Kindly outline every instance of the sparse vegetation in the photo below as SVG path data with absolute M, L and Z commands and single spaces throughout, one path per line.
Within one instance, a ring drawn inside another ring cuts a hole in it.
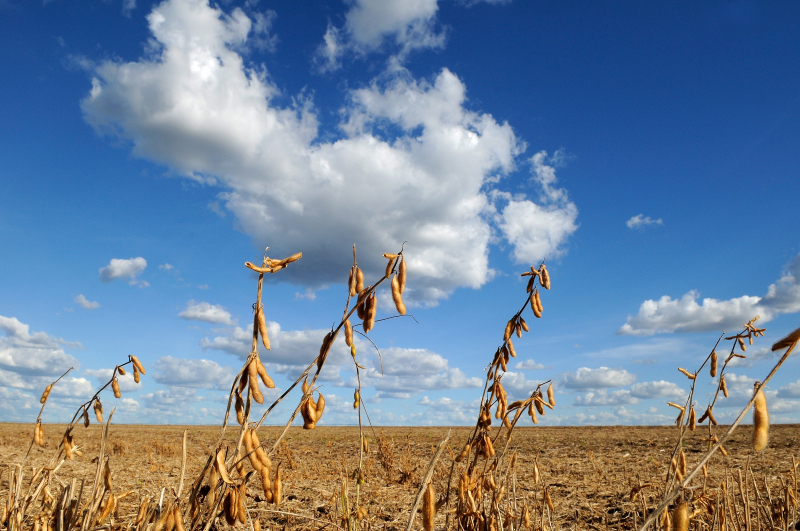
M 354 249 L 342 319 L 324 338 L 318 356 L 257 421 L 251 420 L 252 404 L 265 402 L 259 386 L 274 387 L 258 351 L 258 343 L 270 350 L 261 299 L 264 275 L 278 272 L 303 256 L 299 253 L 278 261 L 265 255 L 261 265 L 245 264 L 259 274 L 251 351 L 233 383 L 221 429 L 197 428 L 112 426 L 113 409 L 105 414 L 98 394 L 110 385 L 117 400 L 121 395 L 117 376 L 132 370 L 137 383 L 146 370 L 135 356 L 114 368 L 110 381 L 79 407 L 68 425 L 43 425 L 40 418 L 56 380 L 42 393 L 42 406 L 33 428 L 8 424 L 0 434 L 5 502 L 0 509 L 0 524 L 10 531 L 134 530 L 139 531 L 206 531 L 241 526 L 252 531 L 264 529 L 400 529 L 495 531 L 578 529 L 632 529 L 756 531 L 797 529 L 797 466 L 791 452 L 800 445 L 800 433 L 792 426 L 770 427 L 767 401 L 762 389 L 800 341 L 800 328 L 773 346 L 773 350 L 787 349 L 771 372 L 755 388 L 750 401 L 723 434 L 713 413 L 718 398 L 729 396 L 724 375 L 731 359 L 745 356 L 746 345 L 765 332 L 751 320 L 739 334 L 725 338 L 733 344 L 718 372 L 718 343 L 695 372 L 678 368 L 692 383 L 686 403 L 673 405 L 678 411 L 675 428 L 562 428 L 516 427 L 523 413 L 534 421 L 556 406 L 551 380 L 537 384 L 527 399 L 509 403 L 502 382 L 509 360 L 516 355 L 512 337 L 531 330 L 523 315 L 528 308 L 538 321 L 544 311 L 539 288 L 550 290 L 550 277 L 544 263 L 522 274 L 529 278 L 523 307 L 508 319 L 501 342 L 489 363 L 474 428 L 364 428 L 370 417 L 361 395 L 361 369 L 353 335 L 366 336 L 376 323 L 376 289 L 388 280 L 398 315 L 405 315 L 406 262 L 402 251 L 386 254 L 386 273 L 372 285 L 366 285 Z M 325 410 L 325 398 L 314 385 L 341 329 L 350 348 L 358 382 L 353 404 L 358 428 L 316 427 Z M 266 417 L 299 386 L 296 406 L 283 429 L 263 427 Z M 695 388 L 706 367 L 717 389 L 707 406 L 695 404 Z M 752 432 L 734 431 L 752 405 L 755 413 Z M 228 430 L 232 408 L 239 430 Z M 291 427 L 299 413 L 304 429 Z

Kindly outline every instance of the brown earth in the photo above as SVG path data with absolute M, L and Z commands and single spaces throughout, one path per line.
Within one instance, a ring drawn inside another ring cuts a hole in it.
M 516 481 L 510 484 L 510 495 L 516 494 L 518 504 L 528 503 L 533 515 L 541 505 L 543 484 L 548 486 L 555 508 L 552 527 L 556 529 L 632 529 L 635 521 L 641 525 L 644 509 L 653 510 L 660 498 L 678 431 L 675 427 L 624 427 L 533 427 L 516 429 L 508 449 L 518 451 Z M 368 513 L 362 528 L 405 529 L 416 492 L 437 444 L 447 435 L 449 428 L 380 428 L 365 431 L 370 448 L 365 460 L 366 483 L 362 485 L 356 502 L 356 486 L 351 477 L 358 464 L 358 427 L 319 427 L 313 431 L 291 428 L 272 460 L 282 466 L 284 499 L 279 508 L 259 500 L 259 481 L 250 482 L 248 508 L 259 517 L 263 529 L 319 529 L 327 523 L 341 524 L 341 489 L 346 477 L 350 507 L 364 506 Z M 220 433 L 219 427 L 111 425 L 108 449 L 111 463 L 113 490 L 117 495 L 131 491 L 122 501 L 116 520 L 124 529 L 136 514 L 141 499 L 146 495 L 157 498 L 165 486 L 165 500 L 177 486 L 180 467 L 182 433 L 188 429 L 187 483 L 189 488 L 203 467 Z M 778 425 L 771 428 L 769 448 L 756 455 L 750 445 L 752 426 L 741 426 L 725 445 L 729 456 L 715 456 L 704 481 L 702 473 L 694 485 L 718 485 L 727 472 L 735 481 L 750 463 L 749 488 L 755 483 L 767 497 L 764 481 L 775 491 L 790 478 L 794 455 L 800 453 L 800 425 Z M 0 424 L 0 503 L 4 503 L 8 490 L 8 467 L 22 462 L 32 437 L 33 424 Z M 85 478 L 89 487 L 96 469 L 92 461 L 100 452 L 100 428 L 94 424 L 88 428 L 77 427 L 73 436 L 85 455 L 73 461 L 65 461 L 54 475 L 64 486 L 74 478 Z M 25 465 L 25 477 L 29 479 L 33 468 L 48 465 L 63 434 L 64 425 L 44 425 L 47 448 L 34 447 Z M 433 478 L 437 494 L 444 494 L 454 454 L 458 454 L 471 428 L 452 428 L 450 442 L 453 453 L 444 452 Z M 706 450 L 707 426 L 687 434 L 684 444 L 690 471 Z M 262 442 L 274 440 L 281 428 L 265 427 L 259 431 Z M 629 497 L 633 485 L 648 485 L 634 504 Z M 445 507 L 436 516 L 436 528 L 444 526 L 447 516 Z M 533 466 L 537 459 L 543 482 L 533 483 Z M 454 499 L 461 465 L 457 465 L 451 490 Z M 229 428 L 225 439 L 231 443 L 238 429 Z M 379 451 L 376 435 L 384 437 L 383 452 Z M 505 442 L 502 436 L 495 446 L 500 450 Z M 720 436 L 726 427 L 718 426 L 715 431 Z M 268 512 L 277 510 L 301 516 Z

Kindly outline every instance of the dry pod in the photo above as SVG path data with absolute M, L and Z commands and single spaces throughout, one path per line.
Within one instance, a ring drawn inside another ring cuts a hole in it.
M 255 356 L 249 363 L 247 369 L 250 392 L 254 400 L 259 404 L 263 404 L 264 398 L 259 388 L 258 379 L 258 365 Z
M 507 340 L 507 345 L 508 351 L 511 357 L 516 357 L 516 353 L 511 339 Z
M 357 388 L 354 392 L 354 399 L 353 408 L 357 410 L 360 404 L 360 399 L 358 390 Z
M 711 378 L 716 377 L 717 372 L 718 358 L 716 351 L 715 350 L 711 352 L 710 369 L 710 374 Z
M 268 374 L 260 359 L 260 358 L 257 354 L 255 358 L 257 372 L 262 381 L 267 388 L 272 389 L 275 387 L 274 381 L 272 379 Z
M 245 503 L 246 495 L 246 482 L 242 482 L 239 487 L 236 498 L 237 498 L 237 521 L 243 524 L 247 522 L 247 511 Z
M 147 374 L 146 373 L 145 369 L 139 360 L 136 356 L 131 355 L 130 358 L 133 363 L 134 367 L 138 369 L 139 372 L 143 375 Z
M 344 321 L 345 337 L 345 342 L 348 347 L 352 347 L 353 343 L 353 335 L 352 326 L 348 318 Z
M 546 488 L 544 491 L 545 500 L 550 513 L 554 513 L 554 506 L 551 498 L 549 492 L 549 488 Z
M 255 448 L 252 440 L 251 429 L 246 429 L 243 435 L 243 441 L 246 453 L 252 468 L 258 472 L 262 471 L 263 465 L 258 457 L 255 453 Z
M 135 383 L 140 383 L 140 373 L 137 367 L 135 365 L 134 368 L 133 374 Z
M 672 525 L 671 529 L 674 531 L 688 531 L 689 525 L 689 520 L 688 503 L 683 502 L 674 508 L 672 516 Z
M 692 380 L 693 380 L 697 377 L 696 376 L 685 369 L 680 367 L 677 369 L 688 378 Z
M 126 373 L 125 369 L 121 366 L 117 366 L 116 369 L 119 374 L 123 376 L 127 374 Z
M 551 407 L 555 407 L 555 401 L 552 383 L 549 386 L 547 391 L 548 401 Z
M 223 502 L 223 510 L 225 517 L 226 523 L 231 526 L 235 525 L 236 521 L 236 513 L 238 508 L 238 504 L 236 498 L 236 491 L 234 488 L 230 488 Z
M 393 300 L 395 304 L 397 310 L 400 315 L 406 315 L 406 308 L 403 302 L 399 287 L 399 283 L 396 275 L 392 277 L 391 285 L 391 289 Z
M 539 270 L 540 282 L 545 289 L 549 290 L 551 285 L 550 280 L 550 276 L 548 271 L 544 263 L 542 263 Z
M 43 427 L 41 421 L 37 419 L 37 423 L 34 429 L 34 443 L 38 446 L 43 447 L 45 446 L 43 434 Z
M 356 267 L 356 291 L 360 293 L 361 292 L 363 291 L 364 287 L 364 277 L 363 272 L 359 269 L 361 268 Z
M 174 510 L 173 508 L 174 517 L 175 531 L 185 531 L 183 519 L 183 514 L 178 505 L 175 505 Z
M 432 481 L 428 485 L 423 497 L 422 518 L 422 526 L 425 531 L 434 531 L 434 523 L 436 508 L 436 499 Z
M 533 295 L 533 303 L 535 303 L 538 309 L 540 314 L 543 313 L 543 308 L 538 290 L 534 290 Z
M 365 334 L 369 332 L 374 326 L 377 304 L 376 296 L 373 292 L 365 301 L 366 311 L 365 319 L 363 323 L 363 329 Z
M 233 484 L 228 474 L 225 463 L 225 458 L 224 451 L 221 446 L 216 453 L 214 465 L 217 473 L 222 480 L 227 484 Z
M 47 386 L 42 395 L 40 399 L 40 403 L 43 404 L 45 403 L 52 389 L 53 385 L 52 383 Z
M 531 295 L 530 300 L 530 304 L 533 314 L 534 312 L 535 317 L 540 318 L 542 317 L 542 313 L 538 308 L 534 300 L 533 295 Z
M 729 395 L 726 383 L 726 380 L 724 375 L 723 374 L 720 378 L 720 389 L 722 390 L 723 394 L 727 399 Z
M 244 403 L 239 390 L 235 388 L 234 392 L 235 396 L 235 408 L 236 416 L 238 424 L 243 425 L 244 423 Z
M 398 268 L 398 281 L 400 293 L 401 294 L 403 293 L 405 288 L 407 271 L 406 270 L 406 261 L 403 255 Z
M 268 503 L 272 503 L 273 499 L 273 494 L 269 474 L 269 469 L 263 467 L 260 472 L 262 487 L 264 493 L 265 501 Z
M 509 320 L 505 328 L 504 333 L 504 342 L 507 342 L 511 336 L 512 331 L 514 328 L 513 320 Z
M 103 410 L 102 405 L 99 399 L 96 399 L 93 406 L 96 417 L 97 422 L 100 424 L 104 423 L 103 422 Z
M 84 406 L 83 413 L 83 418 L 84 428 L 88 428 L 90 424 L 88 413 L 88 409 Z
M 356 288 L 355 267 L 354 265 L 350 270 L 348 281 L 349 298 L 355 296 L 357 292 Z
M 265 349 L 270 350 L 270 341 L 268 335 L 268 331 L 262 306 L 256 310 L 256 320 L 258 324 L 258 329 Z
M 689 427 L 690 431 L 694 431 L 696 428 L 697 419 L 696 418 L 696 412 L 694 407 L 693 406 L 690 408 L 689 421 Z
M 265 468 L 269 471 L 272 464 L 271 460 L 261 444 L 256 431 L 253 427 L 250 430 L 251 437 L 251 441 L 255 450 L 255 454 L 257 455 L 263 466 Z
M 281 477 L 280 462 L 276 469 L 276 474 L 274 479 L 272 493 L 273 491 L 273 502 L 276 506 L 280 505 L 282 493 L 282 486 Z
M 762 389 L 760 382 L 756 382 L 754 391 L 755 393 L 753 422 L 754 429 L 753 436 L 753 447 L 755 451 L 761 451 L 765 449 L 768 443 L 769 420 L 769 416 L 766 399 Z

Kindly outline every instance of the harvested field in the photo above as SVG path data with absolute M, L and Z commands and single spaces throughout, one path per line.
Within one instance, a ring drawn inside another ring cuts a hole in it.
M 542 427 L 516 428 L 509 448 L 518 450 L 515 482 L 512 476 L 508 490 L 515 490 L 519 506 L 527 501 L 535 528 L 543 528 L 535 516 L 541 515 L 543 487 L 548 487 L 553 504 L 552 529 L 633 529 L 636 522 L 641 526 L 644 509 L 652 510 L 661 498 L 665 478 L 678 433 L 675 427 L 625 427 Z M 249 484 L 247 506 L 253 517 L 259 516 L 262 529 L 318 529 L 326 523 L 342 525 L 341 494 L 343 478 L 353 475 L 358 463 L 358 428 L 321 426 L 314 430 L 291 429 L 273 459 L 273 468 L 280 463 L 283 482 L 283 500 L 279 508 L 262 500 L 257 475 Z M 141 501 L 146 495 L 158 499 L 164 486 L 172 499 L 180 476 L 181 442 L 184 429 L 188 430 L 186 490 L 200 473 L 220 434 L 218 426 L 117 426 L 111 425 L 107 449 L 114 493 L 128 495 L 121 499 L 112 527 L 125 529 L 135 518 Z M 390 428 L 375 428 L 384 443 L 382 453 L 373 433 L 368 431 L 369 450 L 364 461 L 365 483 L 361 486 L 358 504 L 368 513 L 359 526 L 380 529 L 405 529 L 413 501 L 437 444 L 447 435 L 448 428 Z M 734 495 L 738 495 L 739 475 L 742 471 L 749 497 L 755 507 L 758 497 L 776 496 L 782 486 L 792 482 L 793 455 L 800 451 L 800 425 L 778 425 L 771 427 L 769 447 L 756 455 L 751 446 L 752 426 L 740 426 L 726 445 L 729 456 L 713 458 L 706 485 L 717 487 L 727 472 Z M 101 428 L 93 424 L 89 428 L 77 427 L 74 435 L 85 456 L 64 462 L 55 474 L 56 484 L 67 484 L 74 478 L 86 478 L 85 490 L 90 488 L 96 465 L 92 462 L 100 452 Z M 1 424 L 0 429 L 0 453 L 3 464 L 21 463 L 30 442 L 33 425 Z M 450 442 L 451 454 L 445 450 L 433 478 L 436 493 L 444 494 L 453 458 L 474 428 L 452 428 Z M 53 455 L 65 425 L 44 425 L 46 448 L 33 447 L 24 473 L 30 481 L 31 467 L 44 467 Z M 705 426 L 687 434 L 684 445 L 690 470 L 707 449 Z M 265 426 L 260 430 L 262 442 L 269 444 L 282 428 Z M 8 470 L 1 470 L 0 501 L 8 491 Z M 630 498 L 632 486 L 650 484 L 633 503 Z M 444 527 L 447 516 L 444 507 L 437 512 L 436 528 Z M 458 498 L 458 472 L 451 487 L 451 501 Z M 349 504 L 356 504 L 354 481 L 349 482 Z M 537 458 L 541 481 L 535 484 L 533 467 Z M 229 429 L 227 440 L 234 446 L 237 429 Z M 694 484 L 701 490 L 705 480 L 701 474 Z M 220 517 L 218 526 L 228 527 Z M 422 528 L 418 517 L 414 528 Z M 275 513 L 295 513 L 303 517 Z

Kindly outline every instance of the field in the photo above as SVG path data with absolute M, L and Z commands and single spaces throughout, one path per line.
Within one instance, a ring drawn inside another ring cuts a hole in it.
M 652 510 L 661 499 L 671 455 L 679 430 L 674 427 L 535 427 L 514 429 L 509 451 L 518 450 L 515 478 L 508 483 L 518 507 L 527 502 L 534 529 L 630 529 L 642 524 L 644 509 Z M 359 457 L 358 428 L 321 426 L 314 430 L 291 428 L 273 458 L 273 468 L 281 463 L 284 497 L 279 507 L 262 501 L 259 481 L 252 479 L 246 504 L 252 518 L 259 520 L 262 529 L 313 529 L 342 527 L 342 481 L 356 470 Z M 145 495 L 157 500 L 166 486 L 165 500 L 174 496 L 180 474 L 183 431 L 188 429 L 186 474 L 188 486 L 198 477 L 220 434 L 219 426 L 116 426 L 111 424 L 107 446 L 113 491 L 124 495 L 110 521 L 115 529 L 126 529 L 133 522 Z M 367 510 L 358 527 L 393 530 L 406 529 L 410 509 L 436 446 L 448 434 L 448 428 L 405 428 L 393 427 L 374 430 L 384 443 L 381 449 L 372 431 L 367 431 L 369 448 L 364 459 L 365 483 L 361 485 L 358 504 Z M 752 452 L 752 426 L 741 426 L 725 445 L 729 455 L 714 457 L 706 485 L 716 488 L 727 473 L 732 497 L 738 496 L 739 472 L 744 473 L 744 486 L 753 508 L 758 506 L 758 497 L 776 496 L 782 486 L 792 482 L 793 455 L 800 451 L 800 425 L 778 425 L 771 427 L 769 448 L 758 454 Z M 96 471 L 94 461 L 100 452 L 101 427 L 93 423 L 89 428 L 77 427 L 74 435 L 85 456 L 64 462 L 55 474 L 56 484 L 66 485 L 74 478 L 87 478 L 87 492 Z M 30 442 L 33 425 L 1 424 L 0 429 L 0 453 L 3 463 L 21 463 Z M 433 478 L 434 490 L 441 496 L 445 491 L 453 459 L 474 428 L 452 428 L 449 446 L 440 459 Z M 66 425 L 44 425 L 47 448 L 33 447 L 26 471 L 47 465 Z M 705 451 L 705 426 L 687 434 L 684 445 L 690 470 Z M 281 428 L 264 426 L 260 431 L 262 442 L 269 446 Z M 0 498 L 4 503 L 8 489 L 8 471 L 1 469 Z M 436 514 L 436 528 L 443 528 L 449 515 L 443 506 Z M 544 512 L 543 487 L 548 489 L 555 510 Z M 458 499 L 458 472 L 451 487 L 451 504 Z M 227 431 L 229 442 L 234 446 L 238 425 Z M 630 489 L 647 484 L 633 503 Z M 355 504 L 353 480 L 348 485 L 350 504 Z M 534 463 L 538 461 L 540 482 L 534 483 Z M 705 483 L 701 474 L 695 484 L 699 490 Z M 419 517 L 413 527 L 422 528 Z M 448 524 L 455 524 L 452 512 Z M 221 517 L 218 525 L 227 528 Z

